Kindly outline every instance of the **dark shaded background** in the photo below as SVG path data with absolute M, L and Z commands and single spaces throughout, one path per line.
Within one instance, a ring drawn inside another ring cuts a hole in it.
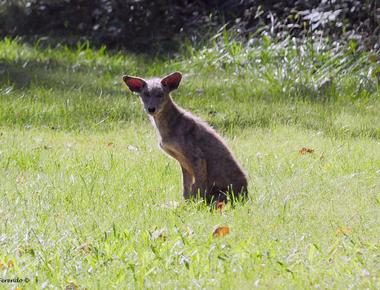
M 22 36 L 25 40 L 34 41 L 42 37 L 50 43 L 61 42 L 68 44 L 75 44 L 79 41 L 88 40 L 94 46 L 105 45 L 109 48 L 120 48 L 153 54 L 175 51 L 184 40 L 194 45 L 201 44 L 225 24 L 238 37 L 244 40 L 266 34 L 280 39 L 290 35 L 300 38 L 311 35 L 328 37 L 345 41 L 355 39 L 365 49 L 379 49 L 380 1 L 376 0 L 316 0 L 280 1 L 248 0 L 243 1 L 219 0 L 198 1 L 194 0 L 168 0 L 158 1 L 136 0 L 0 0 L 0 36 Z

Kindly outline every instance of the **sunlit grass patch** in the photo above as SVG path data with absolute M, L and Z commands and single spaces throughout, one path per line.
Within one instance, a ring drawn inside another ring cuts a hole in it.
M 380 161 L 379 92 L 375 78 L 369 73 L 376 64 L 367 62 L 365 53 L 303 47 L 291 47 L 267 41 L 248 48 L 227 42 L 170 59 L 149 59 L 124 53 L 109 53 L 105 49 L 94 50 L 89 46 L 44 48 L 6 39 L 0 45 L 0 278 L 27 277 L 31 282 L 17 286 L 33 289 L 79 287 L 91 289 L 122 288 L 266 288 L 376 288 L 380 286 L 378 261 L 380 222 Z M 249 177 L 249 201 L 234 206 L 230 204 L 214 209 L 202 203 L 185 203 L 182 197 L 179 165 L 158 149 L 156 134 L 143 111 L 137 96 L 127 93 L 121 81 L 122 74 L 127 73 L 144 76 L 163 75 L 173 70 L 181 70 L 185 75 L 180 89 L 172 95 L 178 103 L 211 123 L 224 137 Z M 215 229 L 228 227 L 228 234 L 213 237 Z
M 52 132 L 48 129 L 23 131 L 4 129 L 0 145 L 1 154 L 2 214 L 5 221 L 2 226 L 2 260 L 5 264 L 10 258 L 15 265 L 12 273 L 30 277 L 34 285 L 48 284 L 65 286 L 69 279 L 87 287 L 104 287 L 108 285 L 139 287 L 160 283 L 180 287 L 193 283 L 206 287 L 225 287 L 237 285 L 247 289 L 256 283 L 267 286 L 288 284 L 294 287 L 304 287 L 316 283 L 327 287 L 352 284 L 362 287 L 378 285 L 376 260 L 380 198 L 378 176 L 380 153 L 377 142 L 366 139 L 338 140 L 308 131 L 285 128 L 246 130 L 228 141 L 249 174 L 251 200 L 234 208 L 227 205 L 223 211 L 212 211 L 204 205 L 186 204 L 182 200 L 178 165 L 156 149 L 154 132 L 131 125 L 130 129 L 120 131 L 76 133 Z M 225 225 L 230 228 L 230 234 L 217 240 L 211 236 L 216 227 Z M 298 150 L 306 144 L 315 150 L 307 155 L 301 155 Z

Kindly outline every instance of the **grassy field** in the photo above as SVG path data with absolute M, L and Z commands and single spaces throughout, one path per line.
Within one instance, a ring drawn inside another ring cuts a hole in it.
M 176 57 L 150 57 L 121 53 L 111 53 L 103 49 L 94 50 L 84 43 L 76 48 L 32 46 L 10 38 L 0 41 L 0 276 L 0 289 L 110 289 L 143 288 L 163 289 L 184 288 L 250 289 L 254 288 L 283 289 L 327 288 L 378 289 L 380 285 L 380 93 L 376 77 L 379 67 L 373 55 L 357 52 L 354 47 L 334 48 L 322 43 L 276 43 L 266 39 L 246 47 L 223 36 L 205 49 L 185 49 Z M 181 178 L 178 164 L 158 150 L 156 134 L 144 113 L 137 97 L 127 92 L 121 80 L 123 74 L 147 76 L 167 74 L 175 70 L 181 70 L 185 75 L 180 89 L 172 95 L 177 103 L 205 119 L 223 135 L 248 174 L 250 199 L 247 203 L 216 210 L 199 203 L 185 203 L 182 199 Z M 217 226 L 229 226 L 230 234 L 215 239 L 212 234 Z M 4 279 L 30 278 L 30 282 L 7 283 Z M 303 147 L 312 148 L 313 152 L 302 155 L 299 151 Z

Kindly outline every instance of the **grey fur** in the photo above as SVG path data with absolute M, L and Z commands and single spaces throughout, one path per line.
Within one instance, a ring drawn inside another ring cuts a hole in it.
M 159 146 L 168 154 L 180 163 L 183 176 L 183 194 L 185 199 L 194 198 L 200 196 L 204 198 L 209 202 L 213 200 L 227 200 L 228 193 L 234 193 L 235 197 L 246 197 L 248 193 L 246 176 L 221 137 L 207 123 L 176 105 L 170 96 L 170 92 L 178 87 L 181 80 L 181 75 L 178 71 L 162 79 L 157 78 L 148 80 L 129 76 L 123 76 L 124 81 L 133 92 L 137 92 L 153 124 L 157 129 L 160 140 Z

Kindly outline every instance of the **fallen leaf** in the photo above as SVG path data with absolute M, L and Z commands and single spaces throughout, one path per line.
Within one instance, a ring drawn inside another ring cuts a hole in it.
M 20 257 L 25 254 L 25 249 L 22 247 L 18 247 L 16 250 L 17 257 L 18 256 Z
M 16 182 L 19 183 L 25 183 L 26 179 L 24 175 L 18 175 L 16 178 Z
M 113 147 L 114 143 L 112 142 L 110 142 L 106 145 L 109 147 Z
M 69 283 L 70 284 L 66 285 L 65 290 L 75 290 L 79 289 L 79 286 L 74 282 L 73 281 L 69 281 Z
M 351 233 L 352 232 L 352 228 L 346 227 L 339 227 L 336 229 L 336 233 L 339 234 L 346 235 Z
M 314 151 L 315 150 L 310 148 L 304 147 L 300 149 L 299 152 L 302 156 L 303 155 L 307 153 L 313 153 Z
M 9 260 L 7 264 L 8 266 L 8 268 L 13 268 L 14 266 L 14 264 L 12 260 Z
M 187 234 L 189 235 L 193 235 L 194 233 L 193 229 L 191 227 L 187 226 Z
M 213 237 L 215 238 L 220 237 L 222 237 L 230 233 L 230 228 L 226 226 L 223 226 L 216 228 L 213 233 Z
M 257 151 L 256 156 L 258 159 L 263 157 L 263 153 L 259 152 L 258 153 Z
M 160 240 L 158 239 L 165 241 L 167 237 L 166 236 L 166 230 L 167 229 L 163 228 L 159 230 L 157 230 L 151 233 L 151 236 L 153 240 Z
M 4 264 L 0 261 L 0 269 L 1 271 L 4 267 Z
M 221 213 L 224 209 L 225 205 L 224 201 L 217 201 L 216 204 L 216 208 L 218 211 L 219 209 Z
M 133 151 L 134 152 L 138 151 L 138 150 L 135 146 L 129 145 L 127 147 L 129 151 Z
M 89 243 L 85 243 L 81 245 L 76 249 L 79 251 L 84 251 L 82 252 L 87 253 L 91 252 L 92 248 L 92 245 Z

